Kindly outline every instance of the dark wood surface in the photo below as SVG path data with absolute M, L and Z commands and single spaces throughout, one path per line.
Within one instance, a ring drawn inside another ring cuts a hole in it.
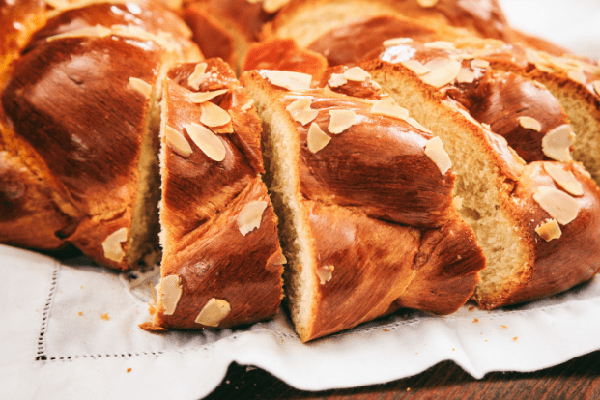
M 444 361 L 415 376 L 386 384 L 366 387 L 312 392 L 303 391 L 290 387 L 267 372 L 256 367 L 231 364 L 223 383 L 205 399 L 209 400 L 234 399 L 325 399 L 330 400 L 353 399 L 363 400 L 404 399 L 503 399 L 531 400 L 580 399 L 591 400 L 600 399 L 600 350 L 587 355 L 570 360 L 560 365 L 532 373 L 500 372 L 490 373 L 480 380 L 476 380 L 451 361 Z

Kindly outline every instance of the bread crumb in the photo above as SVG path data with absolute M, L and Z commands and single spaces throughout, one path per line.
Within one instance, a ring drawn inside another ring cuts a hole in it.
M 104 313 L 106 314 L 100 314 L 101 319 L 106 321 L 110 320 L 109 319 L 108 313 Z
M 411 391 L 411 387 L 407 387 L 406 391 L 408 392 Z
M 506 326 L 502 325 L 501 324 L 501 328 L 506 329 L 508 329 Z
M 473 323 L 477 323 L 478 321 L 478 319 L 477 318 L 473 318 L 475 319 L 471 322 Z
M 468 309 L 469 311 L 473 311 L 475 308 L 475 306 L 470 306 Z
M 83 314 L 83 312 L 81 311 L 77 313 L 79 314 L 77 315 L 82 316 Z
M 515 337 L 514 336 L 512 340 L 514 341 L 517 341 L 518 339 L 518 337 L 516 336 Z
M 131 372 L 131 370 L 133 369 L 129 368 L 127 369 L 127 373 Z

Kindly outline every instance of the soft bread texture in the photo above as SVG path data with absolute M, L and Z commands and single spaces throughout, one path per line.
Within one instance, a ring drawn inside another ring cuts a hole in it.
M 193 73 L 197 64 L 183 64 L 169 71 L 163 85 L 161 147 L 162 197 L 160 207 L 161 232 L 163 252 L 161 264 L 161 279 L 175 275 L 181 282 L 181 296 L 174 311 L 166 313 L 163 304 L 163 291 L 159 288 L 154 323 L 149 328 L 174 328 L 195 329 L 207 327 L 195 320 L 203 308 L 211 299 L 224 300 L 230 305 L 230 312 L 216 325 L 220 328 L 249 324 L 271 318 L 277 312 L 282 296 L 282 264 L 285 263 L 277 237 L 277 220 L 272 209 L 266 187 L 258 174 L 264 171 L 260 146 L 261 125 L 252 106 L 244 108 L 249 102 L 229 66 L 219 59 L 205 60 L 207 75 L 197 88 L 190 87 L 188 80 Z M 226 151 L 223 160 L 214 160 L 192 139 L 186 126 L 192 123 L 201 124 L 202 104 L 192 103 L 187 96 L 193 93 L 211 92 L 219 90 L 227 91 L 209 101 L 228 112 L 231 117 L 229 126 L 212 128 L 223 145 Z M 258 227 L 248 232 L 242 232 L 239 221 L 245 207 L 251 202 L 266 202 L 266 207 L 259 216 Z M 192 152 L 182 155 L 180 150 L 169 143 L 167 129 L 174 129 L 183 134 Z
M 379 59 L 362 65 L 382 87 L 384 91 L 406 106 L 418 121 L 441 136 L 457 175 L 457 194 L 462 200 L 461 214 L 471 225 L 486 256 L 487 264 L 473 297 L 484 308 L 494 308 L 550 295 L 589 279 L 600 267 L 597 238 L 598 189 L 585 172 L 573 173 L 586 190 L 584 195 L 574 197 L 579 204 L 579 212 L 576 219 L 561 227 L 563 233 L 558 240 L 546 242 L 534 230 L 545 221 L 552 218 L 532 197 L 539 186 L 556 186 L 536 159 L 549 160 L 539 152 L 540 142 L 539 132 L 530 130 L 524 132 L 511 121 L 517 120 L 518 115 L 510 115 L 510 121 L 501 121 L 490 112 L 503 97 L 514 98 L 514 94 L 526 85 L 530 97 L 520 96 L 521 101 L 529 105 L 529 112 L 542 109 L 547 115 L 531 115 L 542 121 L 542 129 L 550 129 L 565 122 L 564 114 L 556 101 L 551 99 L 543 88 L 536 89 L 531 82 L 509 73 L 495 73 L 484 68 L 474 67 L 468 56 L 462 62 L 462 68 L 470 70 L 474 77 L 471 83 L 456 83 L 454 78 L 438 89 L 424 82 L 423 78 L 401 64 L 409 59 L 414 59 L 424 64 L 437 59 L 451 59 L 452 50 L 426 48 L 422 44 L 412 43 L 388 48 Z M 512 142 L 531 163 L 527 164 L 508 145 L 505 139 L 480 124 L 473 117 L 492 123 Z M 500 86 L 482 100 L 472 93 L 487 93 L 490 86 Z M 576 164 L 560 164 L 567 170 L 583 171 L 582 167 Z M 405 53 L 402 48 L 407 46 L 414 50 L 411 56 Z M 572 262 L 564 263 L 566 254 Z
M 424 154 L 424 146 L 431 136 L 398 119 L 369 114 L 373 103 L 322 89 L 293 92 L 278 89 L 256 71 L 242 76 L 243 87 L 253 99 L 264 126 L 263 144 L 270 169 L 267 173 L 274 206 L 280 220 L 280 236 L 289 267 L 284 274 L 288 300 L 293 320 L 302 340 L 306 341 L 368 321 L 404 306 L 412 306 L 435 313 L 452 313 L 466 301 L 478 280 L 476 272 L 484 266 L 484 259 L 468 225 L 460 220 L 454 208 L 452 194 L 454 178 L 451 172 L 442 175 L 435 163 Z M 329 145 L 313 154 L 307 147 L 309 126 L 300 126 L 286 109 L 294 100 L 311 99 L 311 108 L 319 111 L 313 122 L 327 133 L 330 110 L 353 110 L 358 116 L 359 123 L 338 134 L 332 134 Z M 445 291 L 447 283 L 456 290 Z
M 156 104 L 161 76 L 169 65 L 189 57 L 200 57 L 199 51 L 183 37 L 176 41 L 160 35 L 160 30 L 182 32 L 182 22 L 173 15 L 155 5 L 149 10 L 139 5 L 134 5 L 152 19 L 150 23 L 129 13 L 125 6 L 94 5 L 46 15 L 44 25 L 22 49 L 23 55 L 14 65 L 2 93 L 2 120 L 3 150 L 14 166 L 27 168 L 17 173 L 44 183 L 27 189 L 44 197 L 39 209 L 14 201 L 3 204 L 3 215 L 11 216 L 2 222 L 3 241 L 23 246 L 53 249 L 70 242 L 102 265 L 117 269 L 145 268 L 153 263 L 157 250 L 158 221 L 156 207 L 159 197 L 157 148 L 158 112 Z M 39 214 L 53 223 L 40 230 L 32 229 L 31 222 Z M 23 194 L 4 184 L 3 191 L 8 198 L 18 199 Z M 139 27 L 121 27 L 118 23 L 128 19 L 138 20 Z M 164 22 L 159 29 L 153 21 L 160 12 L 165 14 Z M 109 15 L 97 16 L 98 9 L 109 9 Z M 3 169 L 8 176 L 16 174 Z M 144 28 L 156 30 L 149 33 Z

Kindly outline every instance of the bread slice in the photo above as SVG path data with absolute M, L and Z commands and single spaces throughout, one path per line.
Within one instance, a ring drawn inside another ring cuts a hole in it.
M 477 61 L 478 54 L 459 54 L 452 44 L 437 43 L 430 45 L 411 43 L 391 47 L 377 59 L 361 65 L 397 102 L 405 105 L 420 123 L 439 134 L 452 161 L 457 178 L 456 193 L 462 200 L 462 207 L 459 212 L 471 225 L 487 259 L 486 269 L 481 273 L 482 282 L 476 288 L 474 298 L 483 307 L 489 309 L 554 294 L 587 280 L 596 273 L 600 266 L 600 255 L 596 249 L 600 247 L 597 235 L 599 191 L 580 164 L 542 161 L 524 162 L 508 144 L 505 139 L 493 132 L 490 126 L 481 124 L 472 117 L 462 103 L 467 104 L 469 88 L 477 88 L 489 73 L 486 62 Z M 494 91 L 488 98 L 478 101 L 494 103 L 504 111 L 511 110 L 510 105 L 502 102 L 502 92 Z M 569 179 L 579 189 L 570 193 L 565 187 L 564 177 L 548 172 L 557 170 L 572 172 Z M 568 140 L 558 146 L 562 153 L 568 153 Z M 513 116 L 505 114 L 501 120 L 517 120 Z M 558 121 L 565 119 L 562 111 L 557 114 Z M 535 105 L 535 96 L 525 100 Z M 521 133 L 537 133 L 534 128 Z M 471 108 L 476 109 L 481 103 L 473 103 Z M 535 84 L 520 82 L 534 88 Z M 473 116 L 482 117 L 474 111 Z M 541 194 L 553 193 L 550 197 Z M 554 234 L 549 235 L 550 226 Z
M 469 297 L 478 280 L 477 273 L 484 266 L 484 259 L 468 225 L 460 220 L 454 208 L 452 196 L 454 177 L 446 168 L 442 171 L 423 149 L 433 136 L 400 118 L 370 113 L 376 102 L 334 93 L 327 89 L 309 89 L 310 75 L 278 71 L 252 72 L 243 74 L 243 87 L 254 101 L 264 126 L 263 145 L 270 169 L 267 173 L 274 207 L 280 221 L 280 236 L 288 265 L 284 274 L 286 293 L 293 321 L 302 341 L 307 341 L 360 324 L 389 313 L 403 306 L 415 307 L 436 313 L 447 313 L 457 310 Z M 345 114 L 350 121 L 345 120 L 338 126 L 329 112 Z
M 157 304 L 153 322 L 143 327 L 153 329 L 164 328 L 195 329 L 213 327 L 223 328 L 249 324 L 271 318 L 278 310 L 282 295 L 282 266 L 285 262 L 277 237 L 277 219 L 273 212 L 267 190 L 259 174 L 264 171 L 260 145 L 261 126 L 254 109 L 238 83 L 232 70 L 221 59 L 210 59 L 197 64 L 184 64 L 170 70 L 163 84 L 161 134 L 161 163 L 162 195 L 160 203 L 161 242 L 163 250 L 161 265 L 161 282 L 158 288 Z

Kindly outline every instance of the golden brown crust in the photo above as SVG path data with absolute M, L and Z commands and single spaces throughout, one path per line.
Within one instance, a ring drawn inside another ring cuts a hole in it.
M 351 68 L 349 66 L 339 66 L 329 68 L 324 72 L 320 81 L 313 86 L 323 88 L 327 87 L 333 92 L 362 99 L 379 100 L 385 97 L 381 89 L 381 86 L 370 78 L 368 78 L 363 81 L 354 81 L 348 80 L 344 84 L 331 86 L 329 82 L 333 74 L 342 74 Z
M 257 70 L 265 69 L 270 70 L 295 71 L 305 73 L 312 75 L 314 79 L 319 79 L 327 68 L 328 64 L 327 59 L 322 55 L 317 52 L 302 48 L 292 39 L 274 39 L 265 42 L 252 44 L 245 55 L 242 64 L 242 71 Z
M 470 226 L 460 218 L 456 217 L 438 229 L 423 232 L 418 253 L 415 258 L 415 276 L 406 290 L 394 303 L 388 312 L 401 307 L 413 308 L 437 314 L 449 314 L 458 310 L 462 304 L 469 300 L 473 292 L 472 288 L 480 281 L 477 271 L 482 270 L 485 266 L 485 257 L 477 244 Z
M 324 131 L 328 133 L 329 110 L 353 110 L 357 115 L 358 123 L 339 134 L 332 134 L 330 144 L 316 154 L 312 154 L 306 145 L 309 125 L 298 126 L 301 149 L 301 191 L 305 197 L 327 204 L 331 203 L 346 207 L 358 208 L 364 213 L 372 217 L 418 227 L 435 227 L 443 225 L 455 213 L 452 203 L 452 192 L 454 184 L 454 175 L 450 173 L 442 175 L 438 167 L 424 152 L 425 144 L 432 136 L 424 132 L 419 132 L 406 122 L 398 119 L 370 114 L 371 104 L 317 90 L 302 95 L 294 94 L 283 97 L 283 102 L 286 106 L 296 99 L 312 98 L 311 108 L 320 111 L 314 122 Z

